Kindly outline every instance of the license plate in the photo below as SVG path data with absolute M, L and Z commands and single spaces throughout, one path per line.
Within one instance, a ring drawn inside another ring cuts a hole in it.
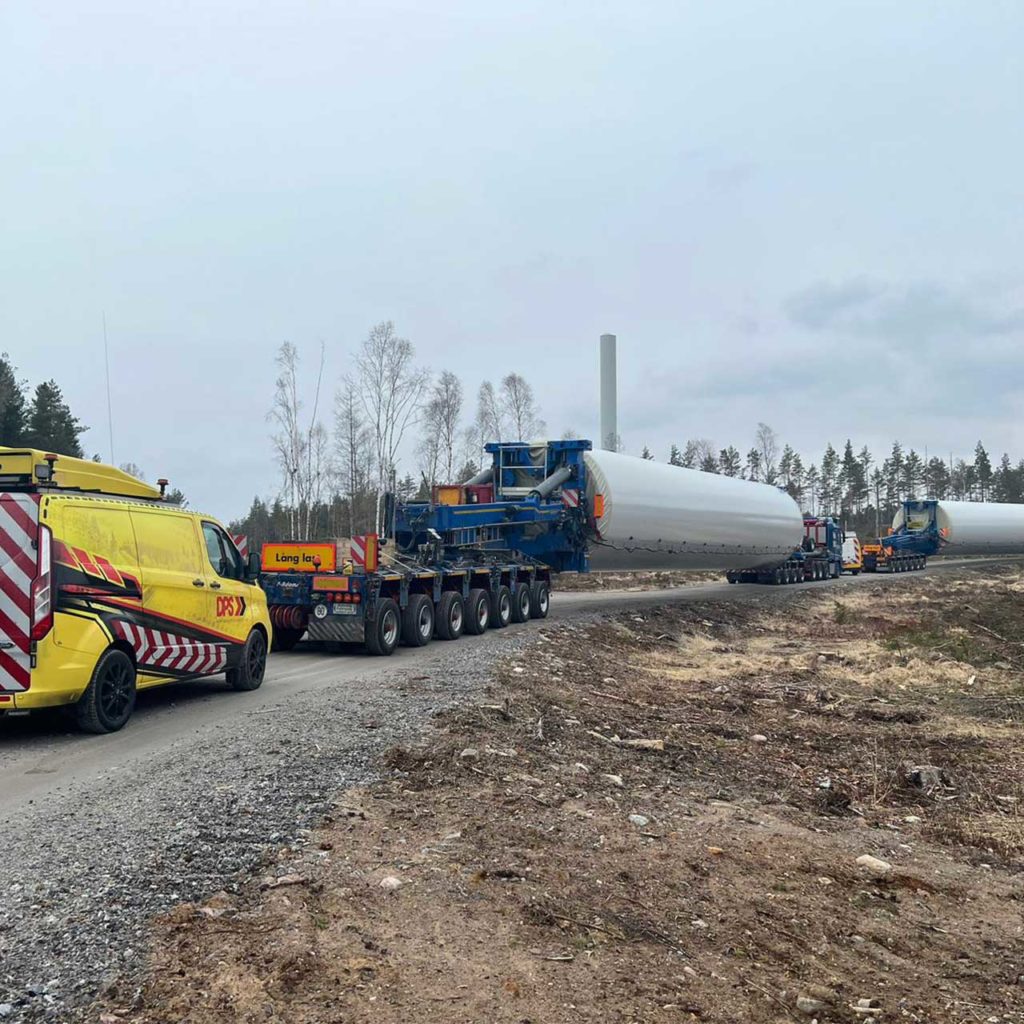
M 353 615 L 357 614 L 357 607 L 352 604 L 333 604 L 332 609 L 333 613 L 337 615 Z

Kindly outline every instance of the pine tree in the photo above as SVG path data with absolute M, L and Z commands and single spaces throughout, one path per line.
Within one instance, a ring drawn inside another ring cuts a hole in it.
M 947 498 L 950 485 L 950 474 L 943 458 L 932 456 L 924 468 L 923 480 L 926 498 L 940 499 Z
M 0 445 L 11 447 L 18 447 L 25 444 L 26 423 L 26 413 L 24 391 L 24 385 L 17 380 L 15 370 L 11 363 L 8 355 L 5 353 L 0 356 Z
M 805 510 L 812 515 L 816 515 L 818 508 L 818 499 L 820 487 L 820 474 L 818 468 L 812 464 L 807 470 L 804 477 L 805 493 Z
M 1012 465 L 1008 454 L 1004 452 L 993 478 L 992 500 L 999 502 L 1017 502 L 1021 499 L 1018 494 L 1018 482 L 1016 478 L 1016 471 Z
M 795 453 L 791 446 L 786 444 L 783 449 L 782 454 L 779 460 L 778 473 L 780 484 L 788 491 L 792 482 L 792 469 Z
M 957 500 L 973 500 L 973 491 L 976 480 L 976 474 L 973 466 L 967 463 L 962 459 L 957 459 L 951 474 L 951 484 L 952 496 Z
M 734 446 L 730 446 L 721 450 L 719 454 L 719 470 L 722 475 L 730 477 L 739 477 L 742 473 L 741 457 L 739 452 Z
M 991 487 L 993 473 L 990 459 L 987 452 L 979 439 L 975 449 L 974 467 L 981 501 L 986 501 Z
M 803 508 L 806 485 L 806 475 L 801 457 L 798 453 L 794 453 L 790 472 L 791 478 L 790 482 L 786 488 L 800 507 Z
M 756 482 L 761 480 L 761 454 L 758 449 L 753 448 L 747 452 L 745 478 Z
M 873 494 L 875 515 L 875 537 L 879 536 L 881 532 L 882 504 L 882 496 L 885 485 L 886 478 L 883 465 L 883 468 L 875 468 L 871 474 L 870 482 Z
M 31 447 L 70 456 L 83 457 L 79 436 L 87 429 L 73 415 L 55 381 L 51 380 L 37 385 L 28 414 L 25 443 Z
M 852 442 L 848 439 L 845 445 L 840 474 L 840 504 L 844 517 L 862 508 L 867 499 L 867 483 L 863 466 L 854 453 Z
M 641 458 L 647 461 L 654 461 L 654 456 L 651 452 L 648 446 L 645 445 L 643 449 L 641 454 Z
M 915 450 L 911 449 L 907 454 L 903 463 L 902 488 L 905 499 L 916 499 L 922 483 L 924 467 L 922 460 Z
M 682 453 L 677 445 L 672 444 L 670 450 L 668 462 L 671 465 L 679 467 L 683 465 L 682 458 Z
M 832 514 L 838 510 L 839 500 L 839 473 L 840 463 L 838 454 L 830 442 L 826 448 L 821 465 L 819 495 L 823 514 Z
M 707 452 L 702 458 L 699 468 L 703 472 L 715 474 L 719 474 L 719 464 L 717 459 L 712 452 Z
M 889 518 L 895 514 L 896 508 L 900 505 L 902 498 L 903 467 L 904 459 L 900 442 L 894 441 L 890 455 L 883 465 L 883 472 L 886 478 L 886 506 Z

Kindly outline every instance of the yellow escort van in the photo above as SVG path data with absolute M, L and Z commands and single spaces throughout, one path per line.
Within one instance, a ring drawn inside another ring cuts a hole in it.
M 137 690 L 172 682 L 224 673 L 235 690 L 254 690 L 262 684 L 271 629 L 265 597 L 255 578 L 259 568 L 245 563 L 228 533 L 215 519 L 165 503 L 162 480 L 158 489 L 112 467 L 82 459 L 0 447 L 0 715 L 71 704 L 81 729 L 101 734 L 122 728 L 133 712 Z

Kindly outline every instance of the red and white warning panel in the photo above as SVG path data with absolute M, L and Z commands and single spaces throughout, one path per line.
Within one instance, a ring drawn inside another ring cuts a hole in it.
M 51 596 L 49 574 L 39 579 L 35 546 L 38 532 L 38 506 L 36 496 L 14 493 L 0 494 L 0 692 L 23 692 L 30 687 L 30 643 L 34 603 L 42 616 L 49 611 Z
M 233 534 L 232 538 L 237 548 L 243 559 L 247 560 L 249 553 L 249 544 L 247 535 L 241 534 Z
M 156 674 L 213 674 L 225 669 L 227 658 L 227 645 L 202 642 L 167 632 L 148 628 L 122 620 L 113 622 L 114 631 L 133 647 L 140 670 L 151 670 Z
M 561 500 L 567 507 L 575 509 L 579 507 L 579 491 L 575 489 L 563 489 L 561 492 Z
M 375 572 L 379 565 L 379 539 L 377 534 L 369 534 L 351 537 L 351 557 L 354 566 L 362 567 L 368 572 Z

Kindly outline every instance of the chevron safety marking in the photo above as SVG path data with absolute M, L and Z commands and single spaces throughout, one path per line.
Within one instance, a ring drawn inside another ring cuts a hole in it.
M 132 646 L 140 670 L 153 669 L 189 675 L 211 675 L 225 670 L 227 659 L 227 645 L 202 642 L 121 620 L 115 620 L 113 627 L 116 634 Z
M 36 574 L 36 556 L 34 548 L 38 530 L 38 502 L 35 496 L 3 492 L 0 496 L 0 692 L 24 692 L 30 687 L 30 628 L 31 586 Z

